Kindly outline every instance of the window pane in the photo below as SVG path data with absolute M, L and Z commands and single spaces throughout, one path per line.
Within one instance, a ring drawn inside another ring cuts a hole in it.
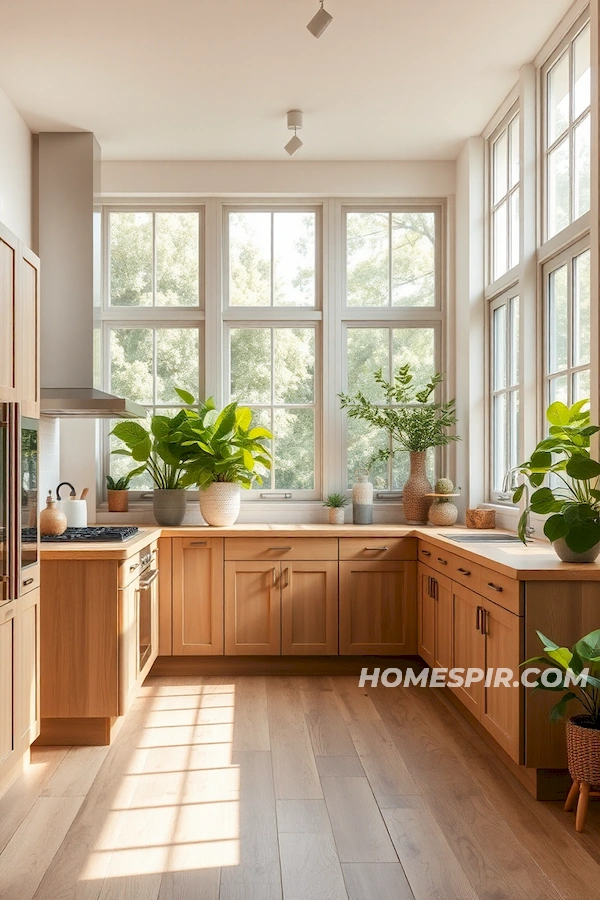
M 274 456 L 274 487 L 278 490 L 312 490 L 314 486 L 315 434 L 313 409 L 274 409 L 273 414 Z
M 519 151 L 519 131 L 520 119 L 518 114 L 512 121 L 509 126 L 509 188 L 513 188 L 519 181 L 520 164 Z
M 273 214 L 273 303 L 277 306 L 315 306 L 315 212 L 278 212 Z
M 569 165 L 569 144 L 567 138 L 548 155 L 548 184 L 547 188 L 548 208 L 548 236 L 551 237 L 567 226 L 570 221 L 570 188 Z
M 570 99 L 569 82 L 569 53 L 567 49 L 559 59 L 549 71 L 547 77 L 548 94 L 547 105 L 548 127 L 548 146 L 552 145 L 557 138 L 566 130 L 569 124 L 569 103 Z
M 108 467 L 108 472 L 113 478 L 117 479 L 124 476 L 138 465 L 129 457 L 118 455 L 112 455 L 111 451 Z M 154 484 L 149 474 L 145 471 L 143 474 L 132 479 L 129 485 L 129 490 L 146 491 L 153 490 Z M 110 434 L 109 445 L 109 450 L 123 449 L 123 442 Z M 148 429 L 151 421 L 147 419 L 145 420 L 139 420 L 139 424 Z M 109 425 L 109 430 L 112 430 L 117 423 L 123 420 L 110 420 Z
M 519 443 L 520 424 L 519 415 L 519 391 L 511 391 L 509 394 L 509 423 L 508 446 L 509 453 L 508 460 L 508 468 L 511 468 L 519 464 L 520 460 Z
M 573 366 L 579 366 L 590 362 L 590 332 L 591 328 L 590 315 L 590 251 L 588 250 L 573 259 Z
M 373 307 L 390 305 L 390 262 L 389 258 L 390 218 L 389 213 L 373 212 L 349 212 L 346 217 L 347 245 L 346 276 L 347 280 L 347 305 L 352 306 Z
M 156 403 L 181 403 L 180 399 L 175 392 L 175 387 L 182 388 L 190 392 L 195 398 L 199 399 L 199 334 L 197 328 L 157 328 L 156 333 Z
M 385 328 L 348 328 L 348 393 L 353 394 L 360 391 L 368 398 L 372 400 L 381 400 L 381 392 L 374 383 L 373 374 L 377 369 L 382 368 L 384 377 L 389 379 L 389 330 Z
M 420 388 L 425 386 L 435 372 L 435 334 L 433 328 L 398 328 L 393 330 L 392 337 L 392 366 L 394 375 L 400 366 L 410 364 L 413 377 L 413 383 Z
M 519 245 L 520 239 L 519 206 L 520 197 L 518 188 L 511 194 L 510 201 L 510 254 L 509 269 L 518 264 L 520 256 L 520 249 Z
M 548 329 L 549 351 L 549 372 L 554 373 L 567 367 L 568 361 L 567 345 L 568 341 L 568 301 L 567 264 L 549 274 L 549 325 Z
M 506 395 L 503 393 L 493 398 L 493 409 L 492 413 L 493 419 L 492 445 L 493 463 L 493 490 L 497 491 L 502 489 L 503 480 L 507 469 L 507 446 L 506 442 L 507 424 Z
M 590 27 L 588 23 L 580 33 L 573 43 L 574 67 L 574 117 L 576 118 L 590 105 L 591 97 L 590 42 Z
M 493 218 L 494 246 L 494 280 L 503 275 L 507 270 L 508 265 L 507 228 L 507 204 L 505 200 L 497 209 L 494 213 Z
M 511 385 L 518 385 L 520 380 L 519 373 L 519 297 L 513 297 L 509 302 L 510 328 L 510 359 L 509 363 L 510 367 L 509 376 Z
M 367 423 L 361 420 L 348 418 L 348 441 L 347 458 L 348 462 L 347 483 L 349 487 L 354 483 L 356 469 L 368 467 L 371 457 L 380 449 L 386 449 L 390 446 L 387 434 L 376 430 Z M 369 469 L 369 477 L 375 489 L 380 490 L 389 489 L 388 463 L 377 460 Z
M 109 217 L 110 239 L 110 304 L 114 306 L 152 306 L 152 281 L 153 263 L 152 240 L 152 212 L 111 212 Z
M 170 212 L 164 213 L 157 212 L 155 220 L 156 240 L 156 306 L 196 306 L 199 300 L 199 213 Z
M 110 331 L 110 390 L 118 395 L 126 397 L 142 404 L 149 405 L 153 404 L 153 334 L 151 328 L 117 328 Z
M 506 195 L 508 187 L 507 186 L 508 142 L 507 132 L 504 130 L 497 140 L 493 143 L 493 201 L 494 205 Z
M 266 328 L 231 329 L 230 337 L 231 381 L 230 390 L 232 399 L 249 404 L 271 404 L 271 329 Z
M 234 306 L 271 306 L 271 212 L 237 212 L 229 214 L 229 303 Z
M 551 403 L 558 400 L 568 405 L 567 375 L 554 378 L 549 381 L 549 398 L 548 402 Z
M 272 414 L 272 410 L 263 408 L 252 408 L 253 417 L 252 422 L 253 427 L 261 426 L 273 433 Z M 272 470 L 269 470 L 267 474 L 262 474 L 262 486 L 254 482 L 250 490 L 268 490 L 272 488 Z M 271 452 L 273 452 L 272 441 L 267 441 L 266 445 Z
M 308 404 L 314 401 L 315 332 L 313 328 L 274 328 L 274 382 L 275 404 Z
M 582 399 L 590 399 L 590 371 L 586 370 L 574 374 L 573 379 L 573 390 L 572 403 Z
M 501 305 L 493 311 L 492 326 L 493 356 L 493 363 L 492 382 L 494 391 L 501 390 L 506 387 L 506 305 Z
M 590 207 L 590 115 L 588 114 L 574 130 L 574 219 L 589 211 Z
M 393 306 L 435 306 L 435 213 L 393 213 L 392 218 L 392 302 Z

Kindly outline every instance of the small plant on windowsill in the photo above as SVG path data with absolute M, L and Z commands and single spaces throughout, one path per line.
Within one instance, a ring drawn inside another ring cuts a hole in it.
M 124 475 L 116 479 L 109 475 L 106 476 L 106 480 L 108 500 L 108 512 L 128 512 L 128 490 L 130 482 L 135 476 L 142 474 L 145 470 L 145 466 L 141 466 L 130 471 Z
M 328 508 L 328 514 L 329 524 L 344 524 L 345 517 L 344 507 L 349 503 L 349 499 L 345 494 L 333 492 L 329 494 L 323 504 L 324 507 Z

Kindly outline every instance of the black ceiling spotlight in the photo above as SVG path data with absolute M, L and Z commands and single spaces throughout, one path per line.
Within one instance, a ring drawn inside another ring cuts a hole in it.
M 320 8 L 315 15 L 310 21 L 306 27 L 315 38 L 319 38 L 333 19 L 333 18 L 324 8 L 324 0 L 320 0 Z

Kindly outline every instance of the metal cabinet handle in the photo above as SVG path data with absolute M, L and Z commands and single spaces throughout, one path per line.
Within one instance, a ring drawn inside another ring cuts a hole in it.
M 159 574 L 158 570 L 153 570 L 146 579 L 140 580 L 139 585 L 139 590 L 145 590 L 157 579 Z
M 271 547 L 270 546 L 269 551 L 273 551 L 284 552 L 290 551 L 294 548 L 291 546 L 285 546 L 283 547 Z
M 489 612 L 482 607 L 481 612 L 481 633 L 486 636 L 489 632 L 488 626 L 488 622 Z
M 22 584 L 24 587 L 34 583 L 34 578 L 28 578 L 22 582 Z
M 289 586 L 289 567 L 285 567 L 283 574 L 285 580 L 284 581 L 282 585 L 283 589 Z
M 134 572 L 140 565 L 140 563 L 139 562 L 134 564 L 129 567 L 130 572 Z
M 481 631 L 481 615 L 483 611 L 483 608 L 479 605 L 477 606 L 476 615 L 476 627 L 478 631 Z
M 5 618 L 6 620 L 10 616 L 14 614 L 14 608 L 9 608 L 9 609 L 5 611 L 4 619 Z
M 439 557 L 438 556 L 437 561 L 444 565 L 447 565 L 449 561 Z
M 431 552 L 427 550 L 423 549 L 422 548 L 420 552 L 424 555 L 428 557 L 431 556 Z
M 375 552 L 379 552 L 388 551 L 390 547 L 386 546 L 383 546 L 379 547 L 364 547 L 365 551 Z
M 431 576 L 428 576 L 427 583 L 427 595 L 432 598 L 432 580 Z
M 489 587 L 493 590 L 497 592 L 501 592 L 503 591 L 503 587 L 495 584 L 491 582 L 488 582 L 487 585 Z
M 435 578 L 433 580 L 433 597 L 437 602 L 439 599 L 439 584 Z
M 277 585 L 277 568 L 275 567 L 273 567 L 273 587 L 276 587 Z
M 471 574 L 471 572 L 461 567 L 458 567 L 457 571 L 462 574 L 466 576 L 470 576 Z
M 190 544 L 192 546 L 206 546 L 208 542 L 204 541 L 191 541 Z

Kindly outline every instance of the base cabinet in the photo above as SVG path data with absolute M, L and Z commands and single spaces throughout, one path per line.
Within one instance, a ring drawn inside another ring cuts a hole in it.
M 338 561 L 298 561 L 282 564 L 281 579 L 281 654 L 286 655 L 337 655 L 338 649 Z
M 413 561 L 367 561 L 341 560 L 339 566 L 339 651 L 341 655 L 396 654 L 417 654 L 417 625 L 415 600 L 417 587 L 417 563 Z
M 432 667 L 450 669 L 452 657 L 452 584 L 449 578 L 439 574 L 429 567 L 418 563 L 418 654 Z
M 221 655 L 224 649 L 223 618 L 223 539 L 198 540 L 189 538 L 177 538 L 172 540 L 172 574 L 173 596 L 172 616 L 173 626 L 173 655 Z
M 17 683 L 16 639 L 16 603 L 11 603 L 0 607 L 0 783 L 16 762 L 18 750 L 18 742 L 15 717 L 15 707 L 14 700 Z
M 280 655 L 281 606 L 280 587 L 281 563 L 264 561 L 246 560 L 248 561 L 226 561 L 225 566 L 225 654 L 230 655 Z
M 16 695 L 17 700 L 15 713 L 18 726 L 18 738 L 21 750 L 25 751 L 39 735 L 40 730 L 40 591 L 38 587 L 20 598 L 17 628 L 17 654 L 18 688 Z

